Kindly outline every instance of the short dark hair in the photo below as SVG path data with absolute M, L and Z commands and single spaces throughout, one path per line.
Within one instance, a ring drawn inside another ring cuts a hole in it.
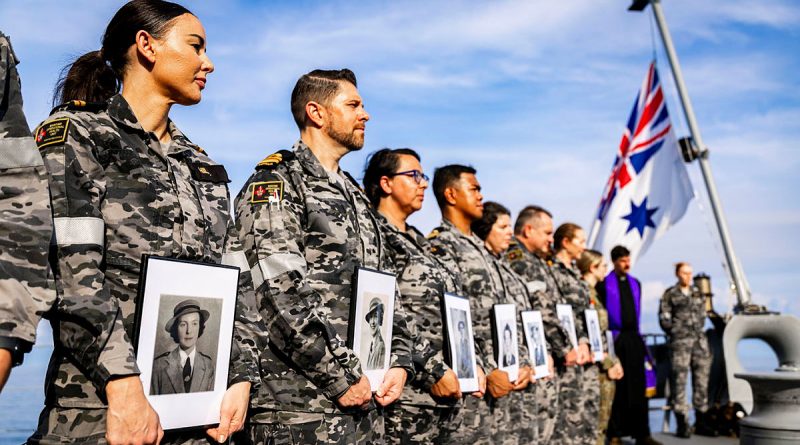
M 683 262 L 683 261 L 675 264 L 675 274 L 677 275 L 682 267 L 686 266 L 690 266 L 691 265 L 687 262 Z
M 445 208 L 447 202 L 444 196 L 445 189 L 451 186 L 460 179 L 462 174 L 476 174 L 476 171 L 473 167 L 456 164 L 443 166 L 435 169 L 433 183 L 433 191 L 438 204 L 441 209 Z
M 539 217 L 542 213 L 552 218 L 552 214 L 547 210 L 542 207 L 535 205 L 528 205 L 520 212 L 517 218 L 515 223 L 514 230 L 515 235 L 519 235 L 523 233 L 522 232 L 526 224 L 527 224 L 533 219 Z
M 371 204 L 377 209 L 382 197 L 386 196 L 380 186 L 380 181 L 383 176 L 388 176 L 396 173 L 399 167 L 401 155 L 410 155 L 420 161 L 420 156 L 413 149 L 407 148 L 399 148 L 395 149 L 383 148 L 369 155 L 366 161 L 363 180 L 364 190 Z
M 554 234 L 554 243 L 555 251 L 559 251 L 563 249 L 562 244 L 564 240 L 570 240 L 574 239 L 578 230 L 582 230 L 581 227 L 573 223 L 568 222 L 560 225 L 556 230 Z
M 357 82 L 355 74 L 349 69 L 345 68 L 338 70 L 325 70 L 317 69 L 305 74 L 299 78 L 295 85 L 291 95 L 291 110 L 295 121 L 299 129 L 302 130 L 306 127 L 306 115 L 305 108 L 308 102 L 314 101 L 323 104 L 328 104 L 331 99 L 338 91 L 340 87 L 340 82 L 348 82 L 357 88 Z
M 621 245 L 618 245 L 611 249 L 610 255 L 613 262 L 621 258 L 630 256 L 630 251 L 625 247 Z
M 169 332 L 171 337 L 176 344 L 180 342 L 178 331 L 179 323 L 180 318 L 191 313 L 196 313 L 198 312 L 188 312 L 182 315 L 176 319 L 174 323 L 173 323 Z M 205 325 L 206 325 L 204 317 L 198 313 L 200 319 L 200 327 L 198 333 L 198 338 L 202 335 L 205 329 Z
M 504 205 L 492 201 L 490 201 L 485 203 L 482 217 L 472 222 L 471 227 L 472 230 L 480 239 L 485 240 L 500 215 L 511 215 L 510 211 Z

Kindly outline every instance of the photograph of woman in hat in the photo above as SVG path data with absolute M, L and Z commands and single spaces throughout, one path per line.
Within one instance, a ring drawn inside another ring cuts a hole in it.
M 384 318 L 384 305 L 379 297 L 374 297 L 370 300 L 368 310 L 365 316 L 367 328 L 362 330 L 364 339 L 361 345 L 369 345 L 366 351 L 367 357 L 365 369 L 370 370 L 382 369 L 385 365 L 386 348 L 384 339 L 382 333 Z
M 157 356 L 154 361 L 151 383 L 150 395 L 157 395 L 214 391 L 215 361 L 208 355 L 198 350 L 197 345 L 198 340 L 203 334 L 210 315 L 209 311 L 202 309 L 197 299 L 184 299 L 174 306 L 171 317 L 163 327 L 177 346 L 173 349 Z

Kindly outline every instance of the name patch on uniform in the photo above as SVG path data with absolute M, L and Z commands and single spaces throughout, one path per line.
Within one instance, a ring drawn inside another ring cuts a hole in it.
M 514 248 L 516 249 L 511 250 L 507 253 L 507 257 L 508 261 L 513 262 L 522 259 L 523 255 L 522 251 L 518 248 Z
M 283 181 L 267 181 L 265 182 L 258 182 L 253 184 L 251 199 L 251 203 L 280 202 L 283 196 Z
M 65 142 L 67 137 L 70 119 L 65 117 L 46 122 L 37 129 L 35 138 L 37 146 L 39 149 L 52 145 L 59 144 Z

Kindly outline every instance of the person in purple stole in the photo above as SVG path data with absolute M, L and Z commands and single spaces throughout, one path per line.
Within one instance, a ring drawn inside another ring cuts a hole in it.
M 614 336 L 614 348 L 624 370 L 624 375 L 617 384 L 608 431 L 611 445 L 621 444 L 621 436 L 634 436 L 637 445 L 660 445 L 650 434 L 648 418 L 648 400 L 645 394 L 646 386 L 645 367 L 646 347 L 640 333 L 641 295 L 641 283 L 629 274 L 631 263 L 629 250 L 623 246 L 616 246 L 611 251 L 611 258 L 615 269 L 598 285 L 597 291 L 600 299 L 608 310 L 609 328 Z

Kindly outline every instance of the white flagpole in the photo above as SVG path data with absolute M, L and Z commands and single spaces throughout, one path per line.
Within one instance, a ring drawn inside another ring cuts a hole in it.
M 641 11 L 650 3 L 668 57 L 685 116 L 695 145 L 700 152 L 698 159 L 721 240 L 731 280 L 737 295 L 738 303 L 740 310 L 751 303 L 750 291 L 746 285 L 743 271 L 734 251 L 727 224 L 716 189 L 708 159 L 709 152 L 703 142 L 686 87 L 668 27 L 661 7 L 660 0 L 634 0 L 629 10 Z

